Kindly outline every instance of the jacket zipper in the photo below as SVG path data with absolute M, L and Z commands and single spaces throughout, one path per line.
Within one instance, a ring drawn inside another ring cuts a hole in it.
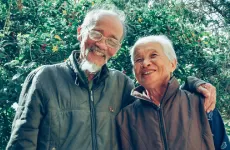
M 91 89 L 90 94 L 90 109 L 91 123 L 91 127 L 92 143 L 92 148 L 93 150 L 97 150 L 97 146 L 96 131 L 96 117 L 95 112 L 94 101 L 93 96 L 93 92 Z
M 166 150 L 168 150 L 168 146 L 167 142 L 166 133 L 164 125 L 163 109 L 162 108 L 160 103 L 160 106 L 158 106 L 158 110 L 160 121 L 160 128 L 163 140 L 164 148 Z M 161 100 L 161 102 L 162 104 L 162 100 L 163 101 L 168 90 L 169 84 L 168 82 L 168 85 L 164 94 Z
M 160 120 L 160 130 L 162 135 L 164 147 L 165 150 L 168 150 L 168 146 L 167 142 L 165 129 L 164 124 L 163 115 L 163 111 L 161 107 L 158 107 L 158 111 Z

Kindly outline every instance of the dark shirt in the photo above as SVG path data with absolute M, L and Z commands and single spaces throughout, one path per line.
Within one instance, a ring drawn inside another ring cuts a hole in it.
M 208 120 L 213 134 L 213 138 L 215 147 L 216 150 L 230 150 L 230 144 L 228 136 L 226 132 L 224 124 L 220 114 L 218 110 L 216 109 L 213 110 L 213 111 L 207 114 Z

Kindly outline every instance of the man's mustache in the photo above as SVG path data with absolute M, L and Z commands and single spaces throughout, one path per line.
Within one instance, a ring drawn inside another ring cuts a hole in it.
M 96 51 L 104 54 L 104 56 L 103 56 L 107 63 L 109 57 L 105 50 L 103 50 L 96 46 L 94 46 L 90 48 L 89 51 L 89 52 L 93 52 Z

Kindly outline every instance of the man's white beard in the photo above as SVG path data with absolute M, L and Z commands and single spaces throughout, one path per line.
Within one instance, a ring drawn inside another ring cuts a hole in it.
M 90 73 L 94 73 L 98 72 L 101 68 L 101 66 L 99 66 L 93 63 L 88 61 L 89 60 L 84 59 L 80 64 L 80 68 L 84 71 L 89 71 Z
M 85 52 L 84 57 L 80 64 L 80 68 L 84 71 L 87 71 L 91 73 L 97 73 L 101 68 L 102 67 L 98 65 L 91 62 L 87 60 L 87 56 L 90 50 L 88 49 L 86 49 Z

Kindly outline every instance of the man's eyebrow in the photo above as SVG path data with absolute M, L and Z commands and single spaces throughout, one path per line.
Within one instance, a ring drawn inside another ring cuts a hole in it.
M 120 41 L 118 38 L 113 35 L 112 34 L 112 38 L 117 39 L 115 40 Z

